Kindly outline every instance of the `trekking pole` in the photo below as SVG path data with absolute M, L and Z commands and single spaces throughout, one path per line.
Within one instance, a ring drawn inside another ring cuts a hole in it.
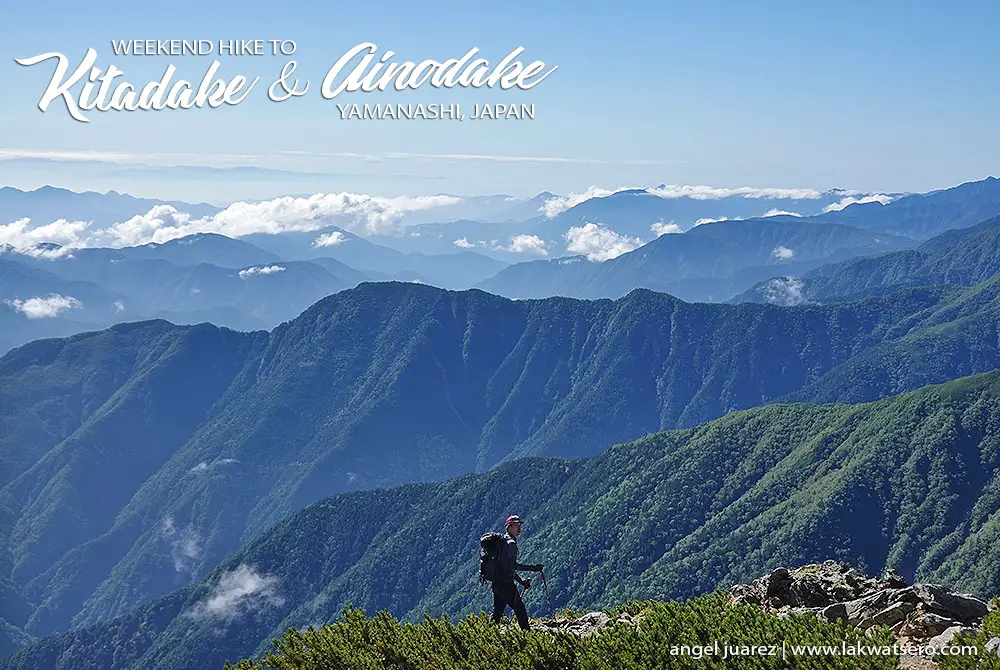
M 543 583 L 550 612 L 551 618 L 555 619 L 554 609 L 552 603 L 552 602 L 545 578 L 544 573 L 540 571 L 541 578 Z

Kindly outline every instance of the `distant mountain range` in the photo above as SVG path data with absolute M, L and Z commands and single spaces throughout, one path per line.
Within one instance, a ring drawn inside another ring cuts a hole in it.
M 855 204 L 840 211 L 828 213 L 814 217 L 817 222 L 836 222 L 879 232 L 906 236 L 916 239 L 927 239 L 947 230 L 968 227 L 1000 214 L 1000 179 L 988 177 L 984 180 L 965 183 L 955 187 L 922 194 L 911 194 L 884 205 L 879 203 Z
M 225 661 L 263 653 L 289 626 L 303 628 L 333 620 L 349 603 L 371 614 L 383 609 L 412 620 L 481 611 L 489 607 L 489 591 L 476 584 L 477 538 L 482 531 L 500 526 L 505 515 L 515 509 L 527 519 L 520 556 L 545 565 L 549 591 L 534 588 L 526 595 L 531 612 L 545 611 L 548 592 L 556 608 L 608 606 L 627 599 L 682 598 L 712 591 L 772 570 L 830 557 L 873 574 L 886 568 L 974 593 L 995 593 L 1000 586 L 995 490 L 1000 459 L 995 425 L 1000 417 L 1000 373 L 994 371 L 864 405 L 778 405 L 736 413 L 695 428 L 652 435 L 585 460 L 527 459 L 449 481 L 343 494 L 317 502 L 282 521 L 215 566 L 204 578 L 111 620 L 42 640 L 1 661 L 2 670 L 118 668 L 182 669 L 221 666 Z M 221 468 L 203 475 L 206 487 L 230 489 L 216 500 L 238 495 L 241 472 Z M 271 465 L 289 468 L 295 463 L 275 454 Z
M 1000 217 L 995 217 L 978 225 L 945 232 L 910 250 L 854 259 L 836 264 L 825 265 L 796 277 L 778 277 L 759 283 L 743 294 L 734 298 L 733 302 L 770 302 L 776 304 L 798 304 L 804 302 L 828 302 L 889 293 L 904 287 L 946 284 L 972 285 L 987 279 L 1000 271 Z
M 683 234 L 666 234 L 635 250 L 603 262 L 590 262 L 582 256 L 512 265 L 478 286 L 485 290 L 510 297 L 525 298 L 558 295 L 583 298 L 619 297 L 638 287 L 667 292 L 689 301 L 723 301 L 764 277 L 770 277 L 794 269 L 803 271 L 832 260 L 905 248 L 915 244 L 910 240 L 835 224 L 818 225 L 792 217 L 773 217 L 736 222 L 719 222 L 701 225 Z
M 574 226 L 594 224 L 619 236 L 605 235 L 603 240 L 622 249 L 618 256 L 602 262 L 587 262 L 583 255 L 516 263 L 478 286 L 509 297 L 535 297 L 558 295 L 587 298 L 620 296 L 637 287 L 651 288 L 694 301 L 725 301 L 764 280 L 781 275 L 800 276 L 823 264 L 919 245 L 918 241 L 951 229 L 966 228 L 1000 214 L 1000 180 L 992 178 L 926 194 L 899 196 L 887 204 L 876 202 L 850 204 L 836 210 L 809 216 L 774 215 L 764 218 L 735 219 L 721 214 L 720 220 L 697 225 L 680 234 L 680 225 L 651 242 L 622 246 L 631 235 L 646 240 L 652 233 L 636 226 L 651 226 L 663 205 L 648 191 L 625 191 L 601 198 L 592 198 L 542 223 L 525 222 L 518 228 L 535 232 L 554 246 L 566 247 L 564 233 Z M 688 204 L 688 199 L 675 199 L 666 202 Z M 748 200 L 731 196 L 720 202 Z M 839 241 L 833 230 L 844 237 Z
M 8 247 L 0 249 L 0 325 L 0 352 L 35 339 L 101 329 L 112 324 L 161 317 L 180 324 L 208 322 L 241 330 L 268 329 L 293 318 L 321 298 L 369 280 L 403 280 L 457 288 L 493 275 L 506 264 L 470 251 L 433 257 L 415 253 L 407 254 L 379 246 L 340 229 L 331 228 L 317 233 L 251 236 L 237 240 L 211 233 L 196 234 L 164 243 L 114 249 L 90 248 L 67 250 L 51 243 L 20 252 Z M 316 237 L 339 235 L 337 244 L 317 248 L 312 244 Z M 248 239 L 260 240 L 275 250 L 270 251 L 250 243 Z M 338 257 L 351 261 L 354 267 L 339 261 Z
M 307 232 L 289 232 L 278 235 L 268 234 L 255 234 L 244 236 L 241 240 L 270 251 L 284 258 L 317 260 L 323 258 L 333 258 L 360 270 L 374 280 L 418 281 L 445 288 L 459 289 L 468 287 L 494 275 L 508 264 L 479 253 L 452 247 L 437 255 L 428 255 L 417 252 L 404 253 L 375 243 L 337 226 L 329 226 L 318 230 Z
M 817 267 L 916 246 L 931 231 L 973 223 L 1000 214 L 1000 181 L 992 178 L 914 197 L 894 194 L 892 202 L 846 203 L 866 197 L 843 190 L 715 189 L 662 186 L 622 191 L 598 198 L 562 197 L 545 192 L 528 201 L 499 196 L 452 199 L 455 203 L 423 210 L 421 215 L 463 215 L 476 208 L 482 219 L 416 224 L 403 228 L 401 235 L 363 237 L 338 226 L 230 238 L 204 232 L 163 243 L 113 249 L 62 249 L 42 236 L 30 247 L 0 246 L 3 261 L 23 264 L 20 276 L 36 271 L 31 282 L 13 280 L 0 288 L 0 352 L 39 337 L 64 335 L 147 318 L 163 318 L 178 323 L 210 322 L 242 330 L 266 329 L 292 318 L 319 298 L 366 281 L 413 281 L 456 290 L 474 287 L 517 299 L 559 296 L 587 298 L 622 297 L 637 287 L 666 292 L 689 301 L 723 302 L 751 290 L 743 299 L 756 300 L 753 286 L 767 286 L 766 294 L 786 303 L 801 299 L 799 281 L 810 291 Z M 118 194 L 74 193 L 52 187 L 29 192 L 0 188 L 0 215 L 10 217 L 86 219 L 105 226 L 164 203 L 180 209 L 184 215 L 214 217 L 219 208 L 139 199 Z M 710 211 L 727 220 L 695 225 L 685 232 L 669 215 L 682 221 Z M 734 220 L 767 206 L 773 216 Z M 779 213 L 796 208 L 807 212 L 830 211 L 802 217 Z M 18 236 L 18 228 L 0 231 L 0 241 Z M 549 254 L 542 261 L 516 262 L 540 254 Z M 561 249 L 570 249 L 570 255 L 551 258 Z
M 9 250 L 0 253 L 0 271 L 6 279 L 0 286 L 0 322 L 10 326 L 0 332 L 0 352 L 34 339 L 103 328 L 115 323 L 165 317 L 176 323 L 210 322 L 243 330 L 267 329 L 292 318 L 320 298 L 368 280 L 367 276 L 330 258 L 321 263 L 279 261 L 275 255 L 244 242 L 212 234 L 201 234 L 157 245 L 117 249 L 77 249 L 63 255 L 53 244 L 38 251 L 57 255 L 34 256 Z M 207 258 L 216 260 L 217 264 L 206 263 Z
M 805 215 L 822 213 L 824 207 L 837 206 L 848 196 L 846 191 L 835 189 L 822 193 L 805 189 L 799 191 L 776 189 L 713 189 L 703 192 L 662 185 L 651 189 L 630 189 L 593 197 L 561 197 L 545 192 L 511 210 L 507 219 L 484 218 L 457 220 L 440 217 L 429 223 L 413 227 L 403 236 L 385 238 L 382 243 L 397 249 L 427 253 L 442 253 L 448 249 L 464 245 L 508 262 L 519 260 L 524 255 L 510 250 L 512 237 L 522 234 L 539 236 L 551 256 L 563 256 L 567 249 L 566 233 L 569 229 L 592 223 L 600 224 L 629 240 L 638 240 L 638 245 L 655 239 L 654 224 L 671 225 L 678 230 L 688 230 L 699 221 L 758 218 L 773 212 L 792 212 Z M 497 220 L 505 221 L 507 225 L 493 225 Z
M 86 192 L 79 193 L 51 186 L 45 186 L 35 190 L 25 191 L 8 186 L 0 188 L 0 226 L 27 217 L 37 224 L 47 224 L 58 220 L 75 221 L 91 221 L 100 226 L 106 226 L 125 221 L 132 217 L 144 214 L 157 205 L 171 205 L 198 218 L 216 214 L 221 208 L 203 203 L 192 203 L 146 199 L 110 191 L 106 193 Z
M 682 230 L 689 230 L 700 220 L 729 220 L 759 218 L 772 213 L 790 213 L 800 216 L 819 214 L 827 207 L 837 207 L 850 193 L 839 188 L 821 192 L 805 189 L 703 189 L 661 185 L 648 189 L 630 189 L 587 199 L 563 211 L 549 211 L 556 214 L 539 222 L 542 236 L 554 238 L 563 235 L 568 228 L 590 222 L 604 224 L 623 235 L 649 240 L 655 235 L 652 228 L 654 223 L 674 224 Z

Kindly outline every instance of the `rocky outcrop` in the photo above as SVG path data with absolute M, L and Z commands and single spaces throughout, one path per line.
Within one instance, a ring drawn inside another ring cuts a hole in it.
M 901 643 L 940 648 L 950 645 L 957 635 L 982 630 L 983 619 L 992 607 L 975 595 L 954 593 L 939 585 L 923 583 L 911 585 L 899 575 L 891 572 L 879 579 L 871 578 L 856 570 L 832 561 L 792 569 L 779 568 L 749 584 L 734 585 L 730 590 L 731 603 L 755 605 L 780 616 L 795 613 L 811 613 L 830 622 L 842 621 L 848 625 L 863 630 L 878 626 L 888 627 Z M 1000 646 L 999 637 L 993 647 Z
M 973 595 L 953 593 L 938 584 L 909 584 L 898 574 L 890 573 L 879 579 L 871 578 L 856 570 L 832 561 L 793 569 L 779 568 L 749 584 L 734 585 L 730 590 L 732 602 L 757 605 L 773 613 L 811 612 L 828 621 L 843 621 L 854 627 L 865 629 L 880 625 L 888 627 L 900 637 L 915 640 L 929 640 L 956 626 L 978 630 L 989 609 L 987 603 Z
M 622 613 L 613 619 L 609 614 L 599 611 L 592 611 L 575 619 L 563 618 L 555 618 L 547 620 L 532 621 L 531 625 L 532 629 L 553 632 L 564 632 L 584 636 L 597 633 L 614 624 L 622 623 L 632 625 L 637 625 L 641 617 Z

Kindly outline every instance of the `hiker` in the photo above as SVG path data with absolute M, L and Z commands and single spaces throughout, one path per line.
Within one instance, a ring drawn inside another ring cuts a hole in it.
M 531 579 L 523 579 L 517 574 L 516 570 L 539 572 L 544 568 L 541 564 L 521 564 L 517 562 L 518 549 L 517 538 L 521 533 L 522 523 L 520 517 L 513 515 L 506 519 L 506 529 L 500 551 L 497 577 L 492 582 L 494 605 L 491 621 L 498 624 L 508 604 L 516 615 L 520 628 L 525 630 L 529 629 L 528 617 L 524 603 L 514 584 L 515 580 L 527 590 L 531 585 Z

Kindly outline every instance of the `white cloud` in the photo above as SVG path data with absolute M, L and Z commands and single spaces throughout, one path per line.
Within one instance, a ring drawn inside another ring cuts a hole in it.
M 793 306 L 807 303 L 802 290 L 805 284 L 801 279 L 792 277 L 777 277 L 765 283 L 761 289 L 762 298 L 768 303 L 784 306 Z
M 496 251 L 510 251 L 512 250 L 501 244 L 496 239 L 489 241 L 482 240 L 474 241 L 470 241 L 465 237 L 457 238 L 453 243 L 455 246 L 463 249 L 486 248 Z
M 244 269 L 239 271 L 239 276 L 244 279 L 255 276 L 270 275 L 287 270 L 284 266 L 276 265 L 270 266 L 257 266 Z
M 776 259 L 781 260 L 787 260 L 791 259 L 794 255 L 794 250 L 786 247 L 782 245 L 777 245 L 772 251 L 771 256 Z
M 599 159 L 580 158 L 553 156 L 528 156 L 485 154 L 437 154 L 388 152 L 383 154 L 373 155 L 377 158 L 430 160 L 465 161 L 479 161 L 505 163 L 544 163 L 567 164 L 612 164 L 611 161 Z M 652 161 L 624 161 L 621 163 L 636 164 L 643 164 L 652 163 Z
M 125 306 L 123 302 L 118 300 L 111 305 L 116 313 L 120 313 L 125 311 Z
M 629 186 L 622 186 L 615 189 L 608 189 L 593 185 L 583 192 L 552 198 L 539 208 L 549 219 L 591 198 L 604 197 L 626 190 L 642 190 L 651 195 L 667 199 L 689 198 L 695 200 L 712 200 L 731 197 L 739 197 L 751 199 L 778 199 L 813 200 L 822 197 L 822 193 L 814 189 L 800 188 L 764 188 L 746 187 L 730 188 L 701 185 L 684 185 L 666 184 L 651 188 Z
M 36 246 L 17 250 L 18 253 L 37 259 L 44 260 L 56 260 L 66 258 L 74 258 L 73 252 L 75 247 L 65 246 L 40 244 Z M 5 248 L 12 249 L 12 245 L 7 245 Z
M 17 299 L 5 300 L 6 304 L 12 309 L 23 314 L 29 319 L 53 318 L 63 311 L 82 307 L 82 303 L 74 297 L 54 294 L 47 297 L 34 297 L 23 300 Z
M 69 221 L 62 219 L 41 226 L 32 226 L 29 218 L 23 218 L 8 224 L 0 225 L 0 246 L 7 245 L 22 253 L 39 258 L 58 258 L 69 254 L 73 248 L 84 246 L 86 232 L 90 224 L 82 221 Z M 37 247 L 42 244 L 59 244 L 61 249 L 46 249 Z
M 673 223 L 665 223 L 661 220 L 652 224 L 650 230 L 658 237 L 659 237 L 665 234 L 678 234 L 682 232 L 679 226 Z
M 753 199 L 819 199 L 822 194 L 814 189 L 776 188 L 758 188 L 750 187 L 726 188 L 701 185 L 663 185 L 647 190 L 650 194 L 669 199 L 684 198 L 690 198 L 696 200 L 711 200 L 732 197 L 739 197 Z
M 335 231 L 318 236 L 311 245 L 316 248 L 335 246 L 346 241 L 347 237 L 340 231 Z
M 86 161 L 110 163 L 148 163 L 160 165 L 178 165 L 182 163 L 193 162 L 197 164 L 230 163 L 253 164 L 265 157 L 262 156 L 243 154 L 173 153 L 143 152 L 117 152 L 82 150 L 43 150 L 21 149 L 0 149 L 0 160 L 25 159 L 37 159 L 61 161 Z
M 800 213 L 784 210 L 780 210 L 776 208 L 772 208 L 766 212 L 761 216 L 764 218 L 778 216 L 785 216 L 802 217 Z
M 710 223 L 714 223 L 718 222 L 729 221 L 729 217 L 724 216 L 717 218 L 700 218 L 696 220 L 694 226 L 698 226 Z
M 827 212 L 840 211 L 853 204 L 866 204 L 876 202 L 886 205 L 894 199 L 892 195 L 877 193 L 861 197 L 856 197 L 852 195 L 842 198 L 839 202 L 830 204 L 823 208 L 822 212 Z
M 571 227 L 564 235 L 567 241 L 568 252 L 585 255 L 591 261 L 603 262 L 633 250 L 643 245 L 643 241 L 638 238 L 630 238 L 602 225 L 588 222 L 579 227 Z
M 239 462 L 235 459 L 229 458 L 224 458 L 216 461 L 211 465 L 204 461 L 199 463 L 190 469 L 188 473 L 197 474 L 205 472 L 217 466 Z
M 624 190 L 628 190 L 628 187 L 620 187 L 616 189 L 606 189 L 592 185 L 585 192 L 554 197 L 546 201 L 539 209 L 546 217 L 551 218 L 587 200 L 594 198 L 605 197 Z
M 192 525 L 182 528 L 177 528 L 171 516 L 167 516 L 161 527 L 161 533 L 170 546 L 170 551 L 176 572 L 186 572 L 192 570 L 202 554 L 202 541 Z
M 102 229 L 95 229 L 90 222 L 60 220 L 49 224 L 33 226 L 27 218 L 0 226 L 0 245 L 8 244 L 22 253 L 47 254 L 53 256 L 64 254 L 75 248 L 100 246 L 123 247 L 165 242 L 197 233 L 217 233 L 236 238 L 255 233 L 310 232 L 335 224 L 362 234 L 389 234 L 397 232 L 403 215 L 410 212 L 457 204 L 462 198 L 446 195 L 385 197 L 343 192 L 335 194 L 317 194 L 306 197 L 283 197 L 260 202 L 236 202 L 211 217 L 196 218 L 170 205 L 157 205 L 145 213 Z M 317 238 L 318 246 L 327 246 L 345 241 L 335 232 Z M 57 251 L 31 251 L 40 243 L 56 243 L 67 249 Z
M 244 154 L 169 152 L 130 152 L 57 150 L 0 149 L 0 161 L 16 159 L 40 159 L 58 161 L 81 161 L 120 164 L 145 164 L 183 167 L 189 165 L 258 166 L 271 163 L 284 157 L 293 157 L 301 159 L 326 159 L 330 158 L 355 159 L 370 163 L 376 163 L 392 159 L 398 160 L 435 161 L 465 161 L 507 163 L 544 164 L 647 165 L 662 165 L 664 161 L 652 160 L 614 160 L 595 158 L 556 156 L 531 156 L 484 154 L 444 153 L 414 153 L 390 152 L 369 154 L 354 152 L 319 152 L 299 150 L 284 150 L 269 154 Z
M 405 213 L 457 204 L 462 200 L 454 196 L 380 197 L 342 192 L 337 194 L 316 194 L 306 198 L 285 197 L 259 203 L 234 203 L 212 218 L 217 232 L 237 237 L 255 232 L 276 233 L 291 230 L 312 230 L 329 225 L 336 220 L 344 223 L 343 227 L 367 234 L 387 234 L 395 232 L 401 218 Z
M 486 241 L 482 240 L 470 241 L 465 237 L 457 238 L 453 243 L 457 248 L 468 249 L 481 248 L 499 252 L 534 254 L 542 256 L 548 256 L 547 243 L 539 236 L 532 234 L 520 234 L 510 237 L 508 244 L 502 244 L 497 240 Z
M 462 199 L 454 196 L 383 197 L 342 192 L 337 194 L 317 194 L 307 197 L 283 197 L 261 202 L 236 202 L 213 216 L 197 219 L 169 205 L 157 205 L 145 214 L 114 225 L 103 231 L 100 241 L 111 246 L 134 246 L 152 242 L 161 243 L 191 234 L 212 232 L 236 238 L 256 233 L 309 232 L 334 224 L 364 234 L 391 234 L 397 232 L 401 218 L 405 213 L 456 204 Z M 319 236 L 332 242 L 336 237 Z
M 509 246 L 496 247 L 496 250 L 517 253 L 523 253 L 547 256 L 548 252 L 546 243 L 543 239 L 536 235 L 530 234 L 519 234 L 511 238 Z
M 203 600 L 199 602 L 189 611 L 188 616 L 199 619 L 215 619 L 229 621 L 243 613 L 259 609 L 270 604 L 281 605 L 285 600 L 278 594 L 277 587 L 280 580 L 277 576 L 261 574 L 246 564 L 241 565 L 221 576 L 210 594 Z

